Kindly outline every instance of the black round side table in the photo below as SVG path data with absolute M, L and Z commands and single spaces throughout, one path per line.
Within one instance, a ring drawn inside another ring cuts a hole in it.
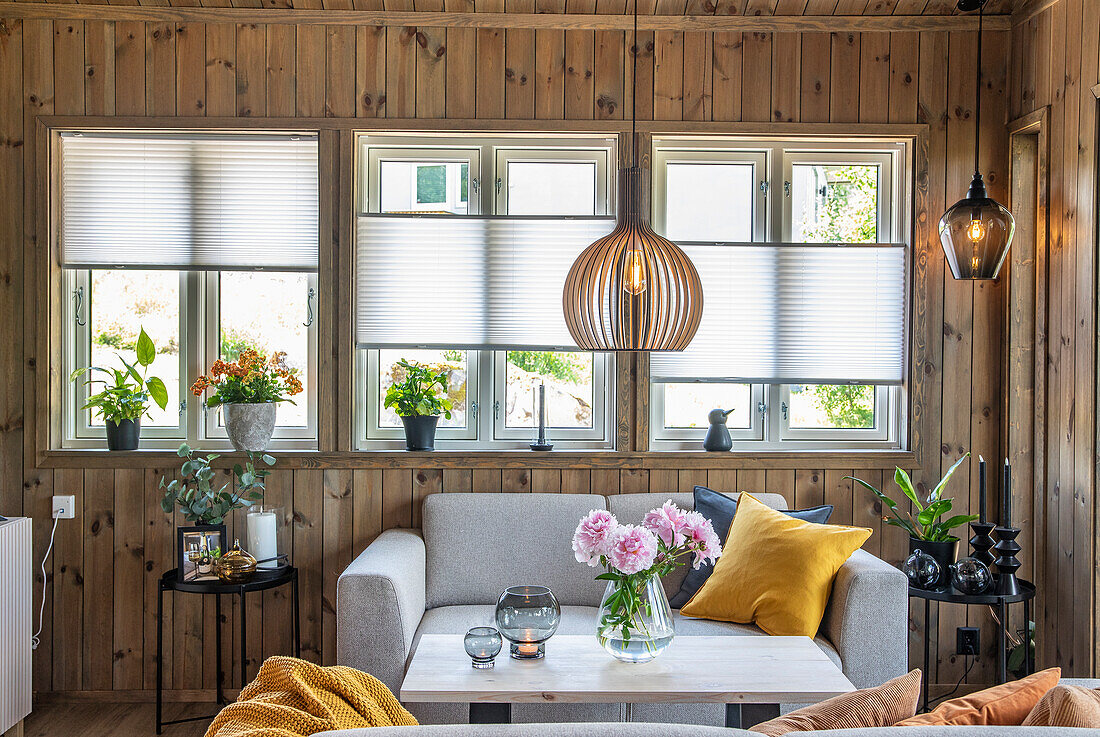
M 999 683 L 1005 683 L 1007 679 L 1007 658 L 1008 604 L 1022 603 L 1024 608 L 1025 638 L 1029 638 L 1028 630 L 1030 621 L 1030 603 L 1037 593 L 1034 584 L 1019 579 L 1019 594 L 1005 595 L 993 593 L 974 595 L 963 594 L 950 586 L 942 589 L 924 590 L 909 586 L 909 597 L 925 600 L 922 685 L 923 697 L 923 710 L 927 712 L 929 705 L 928 683 L 930 664 L 929 634 L 930 606 L 932 601 L 943 603 L 968 605 L 989 605 L 997 608 L 998 665 Z M 1031 674 L 1034 666 L 1029 642 L 1025 642 L 1025 655 L 1024 666 L 1026 674 Z
M 207 595 L 214 595 L 216 608 L 216 648 L 217 676 L 216 687 L 218 705 L 224 705 L 221 636 L 221 595 L 226 594 L 239 596 L 240 628 L 240 664 L 242 689 L 245 685 L 246 671 L 246 619 L 245 594 L 274 588 L 288 584 L 292 587 L 294 656 L 300 658 L 300 634 L 298 572 L 296 568 L 288 565 L 272 570 L 259 569 L 248 581 L 241 583 L 227 583 L 216 580 L 192 581 L 179 581 L 176 568 L 165 572 L 159 580 L 157 620 L 156 665 L 156 734 L 161 734 L 164 725 L 208 719 L 212 717 L 196 717 L 167 721 L 162 719 L 162 622 L 164 592 L 169 591 Z

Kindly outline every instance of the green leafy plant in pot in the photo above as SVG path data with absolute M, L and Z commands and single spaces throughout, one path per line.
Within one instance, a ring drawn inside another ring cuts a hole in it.
M 453 403 L 447 397 L 449 376 L 446 370 L 436 372 L 427 367 L 402 359 L 397 364 L 398 368 L 404 375 L 402 379 L 393 383 L 386 392 L 383 406 L 393 409 L 402 420 L 406 438 L 406 449 L 410 451 L 433 451 L 437 425 L 440 414 L 450 420 Z
M 265 487 L 265 477 L 271 472 L 260 463 L 269 467 L 275 464 L 275 458 L 267 454 L 247 452 L 248 460 L 245 464 L 235 464 L 232 469 L 236 484 L 232 484 L 228 478 L 220 487 L 215 488 L 217 473 L 211 466 L 211 462 L 218 458 L 218 454 L 199 455 L 186 444 L 182 444 L 177 451 L 177 455 L 185 459 L 180 470 L 181 478 L 166 479 L 162 477 L 158 486 L 163 492 L 161 503 L 162 510 L 170 515 L 177 505 L 187 521 L 197 525 L 217 525 L 222 523 L 227 515 L 234 510 L 262 500 Z
M 940 579 L 933 588 L 943 587 L 949 579 L 949 566 L 955 562 L 959 538 L 951 533 L 953 529 L 978 519 L 978 515 L 950 514 L 954 502 L 943 495 L 950 478 L 969 455 L 968 451 L 952 465 L 935 486 L 923 503 L 908 473 L 900 468 L 895 468 L 894 481 L 912 506 L 912 511 L 901 508 L 898 503 L 867 482 L 852 476 L 844 477 L 857 483 L 875 495 L 889 512 L 883 519 L 887 524 L 905 529 L 910 535 L 910 553 L 918 549 L 934 558 L 940 567 Z
M 132 364 L 119 354 L 115 354 L 125 368 L 106 368 L 95 366 L 77 368 L 70 376 L 70 382 L 75 382 L 82 377 L 87 376 L 85 383 L 90 392 L 94 386 L 102 384 L 103 389 L 89 396 L 81 409 L 91 409 L 101 415 L 105 423 L 108 448 L 112 450 L 135 450 L 139 444 L 141 416 L 147 415 L 150 399 L 163 410 L 169 401 L 164 381 L 155 376 L 148 376 L 148 369 L 156 357 L 156 346 L 142 327 L 135 348 L 135 360 Z M 97 373 L 104 375 L 106 379 L 91 378 Z

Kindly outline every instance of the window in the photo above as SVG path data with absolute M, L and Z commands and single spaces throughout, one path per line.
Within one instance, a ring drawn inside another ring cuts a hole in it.
M 285 350 L 287 363 L 298 369 L 306 391 L 279 407 L 274 447 L 315 447 L 317 354 L 316 348 L 318 180 L 316 138 L 305 134 L 230 135 L 180 131 L 165 133 L 67 131 L 61 134 L 60 219 L 59 236 L 68 313 L 64 325 L 65 376 L 78 366 L 119 366 L 115 354 L 132 352 L 143 327 L 157 346 L 157 356 L 148 373 L 164 379 L 170 400 L 163 411 L 153 403 L 142 427 L 143 448 L 173 448 L 183 441 L 211 447 L 229 447 L 220 411 L 208 409 L 188 388 L 218 358 L 233 360 L 246 347 L 268 354 Z M 81 408 L 88 393 L 83 385 L 65 384 L 64 447 L 102 447 L 103 419 Z
M 708 312 L 693 345 L 683 354 L 655 354 L 652 359 L 651 444 L 656 449 L 698 447 L 710 408 L 733 409 L 727 424 L 737 447 L 765 449 L 900 447 L 904 404 L 902 384 L 907 263 L 900 241 L 908 231 L 908 193 L 903 183 L 909 152 L 905 143 L 885 141 L 775 141 L 754 139 L 715 141 L 660 139 L 654 143 L 654 223 L 658 231 L 686 247 L 703 276 L 723 285 L 706 291 Z M 866 370 L 851 361 L 819 361 L 820 356 L 838 356 L 861 338 L 882 349 Z M 877 326 L 842 329 L 871 314 L 879 316 Z M 856 282 L 874 274 L 879 282 L 870 296 Z M 860 297 L 833 299 L 846 285 Z M 825 300 L 829 308 L 809 312 L 816 300 Z M 871 376 L 872 381 L 850 383 L 855 375 Z M 864 247 L 831 244 L 869 244 Z
M 516 345 L 516 349 L 494 350 L 493 346 L 527 341 L 517 335 L 534 316 L 523 314 L 523 294 L 537 292 L 560 302 L 560 284 L 543 274 L 553 255 L 535 248 L 521 253 L 512 246 L 523 238 L 568 239 L 576 246 L 603 233 L 583 219 L 609 214 L 614 145 L 611 139 L 502 137 L 498 138 L 377 136 L 362 134 L 358 141 L 359 184 L 358 283 L 360 321 L 357 366 L 364 391 L 357 412 L 361 448 L 404 447 L 401 420 L 382 404 L 387 388 L 401 376 L 397 361 L 405 359 L 448 371 L 452 418 L 441 418 L 437 434 L 439 447 L 525 448 L 534 435 L 536 387 L 546 385 L 549 434 L 557 447 L 611 447 L 613 420 L 610 361 L 608 355 Z M 438 265 L 440 277 L 424 297 L 432 304 L 474 304 L 478 315 L 441 309 L 431 314 L 433 336 L 419 329 L 407 331 L 407 317 L 390 313 L 388 293 L 411 263 Z M 406 332 L 411 333 L 408 345 L 393 345 Z M 436 249 L 440 240 L 455 245 L 444 252 Z M 552 344 L 569 343 L 567 333 Z M 394 219 L 367 219 L 389 213 Z M 413 237 L 411 227 L 427 229 Z

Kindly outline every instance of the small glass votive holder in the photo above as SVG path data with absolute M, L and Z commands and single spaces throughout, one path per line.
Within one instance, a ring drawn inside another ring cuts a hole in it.
M 472 667 L 476 669 L 490 669 L 494 667 L 494 659 L 501 652 L 503 640 L 499 631 L 492 627 L 474 627 L 467 632 L 464 638 L 464 646 L 465 650 L 472 660 Z

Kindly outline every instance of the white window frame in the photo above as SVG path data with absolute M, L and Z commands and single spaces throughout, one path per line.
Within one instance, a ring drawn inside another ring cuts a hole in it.
M 615 190 L 614 138 L 558 134 L 548 137 L 498 135 L 490 137 L 456 134 L 426 134 L 418 135 L 358 133 L 355 149 L 358 171 L 356 201 L 359 212 L 376 213 L 380 211 L 380 162 L 395 160 L 409 160 L 469 164 L 469 214 L 507 214 L 507 163 L 535 161 L 593 162 L 596 166 L 595 215 L 612 212 L 612 194 Z M 532 429 L 505 427 L 506 351 L 467 350 L 467 428 L 438 428 L 436 446 L 440 449 L 526 449 L 532 440 Z M 401 449 L 405 446 L 403 428 L 382 428 L 378 422 L 381 403 L 379 375 L 380 352 L 376 349 L 357 349 L 355 362 L 357 387 L 355 414 L 357 448 L 365 450 Z M 595 352 L 593 356 L 593 426 L 589 428 L 548 428 L 548 434 L 557 449 L 612 449 L 614 444 L 614 376 L 612 356 Z
M 878 242 L 909 242 L 912 169 L 912 145 L 908 140 L 733 137 L 721 139 L 690 137 L 657 138 L 653 142 L 653 223 L 658 232 L 664 231 L 668 163 L 752 163 L 759 167 L 758 183 L 753 193 L 753 242 L 782 242 L 791 240 L 793 222 L 790 189 L 794 164 L 810 163 L 828 165 L 872 163 L 880 167 L 878 210 Z M 790 385 L 753 385 L 753 432 L 730 429 L 737 450 L 873 450 L 902 448 L 907 411 L 906 392 L 902 386 L 875 386 L 875 428 L 864 429 L 818 428 L 793 428 L 789 422 Z M 650 446 L 652 450 L 680 450 L 699 449 L 706 425 L 693 429 L 665 428 L 664 391 L 659 382 L 650 382 Z

